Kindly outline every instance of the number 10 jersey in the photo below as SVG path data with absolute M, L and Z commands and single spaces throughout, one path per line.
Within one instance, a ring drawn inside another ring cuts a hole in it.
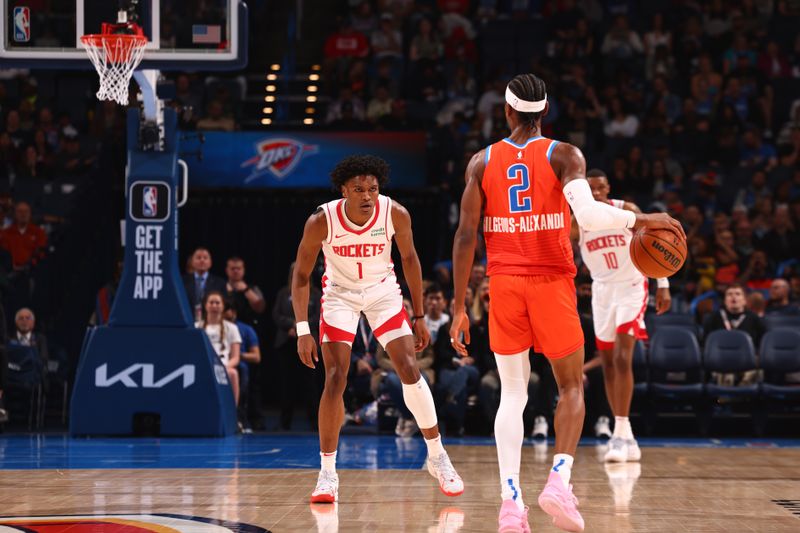
M 632 237 L 631 229 L 620 229 L 593 231 L 588 231 L 581 228 L 580 233 L 579 246 L 582 259 L 589 270 L 594 281 L 607 283 L 616 282 L 638 282 L 645 278 L 636 268 L 631 260 L 629 248 Z M 609 200 L 610 205 L 622 209 L 624 205 L 624 200 Z

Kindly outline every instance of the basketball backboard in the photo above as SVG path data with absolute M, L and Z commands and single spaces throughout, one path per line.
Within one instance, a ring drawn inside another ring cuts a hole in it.
M 166 70 L 225 70 L 242 68 L 247 62 L 247 8 L 242 0 L 125 0 L 124 5 L 132 7 L 149 42 L 140 68 Z M 29 68 L 93 68 L 79 40 L 83 34 L 99 33 L 102 22 L 117 23 L 118 0 L 0 0 L 3 5 L 3 17 L 0 21 L 0 66 L 12 66 Z

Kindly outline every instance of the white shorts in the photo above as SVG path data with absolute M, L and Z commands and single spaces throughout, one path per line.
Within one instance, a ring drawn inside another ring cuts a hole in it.
M 648 282 L 646 278 L 635 282 L 619 282 L 607 283 L 596 281 L 592 282 L 592 304 L 593 322 L 597 348 L 601 350 L 609 350 L 613 348 L 617 333 L 631 335 L 638 339 L 647 339 L 644 318 L 648 300 Z
M 357 330 L 360 314 L 364 313 L 376 338 L 384 348 L 391 341 L 407 335 L 413 335 L 408 318 L 404 309 L 402 293 L 394 275 L 390 275 L 384 281 L 361 290 L 354 290 L 335 285 L 323 278 L 323 295 L 321 301 L 320 326 L 320 342 L 342 342 L 351 346 Z

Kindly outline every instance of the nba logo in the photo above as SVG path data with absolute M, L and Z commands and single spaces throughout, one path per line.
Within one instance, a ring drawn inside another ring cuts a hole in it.
M 14 42 L 29 42 L 30 38 L 30 9 L 24 6 L 14 7 L 13 13 L 14 27 Z
M 144 217 L 157 217 L 157 188 L 154 186 L 145 186 L 143 189 L 143 194 L 142 198 L 143 204 L 143 209 L 142 213 Z

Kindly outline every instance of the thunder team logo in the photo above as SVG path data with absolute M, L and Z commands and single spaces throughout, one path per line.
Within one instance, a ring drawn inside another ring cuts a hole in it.
M 246 179 L 245 183 L 252 181 L 268 173 L 272 174 L 278 179 L 283 179 L 291 173 L 301 161 L 304 156 L 317 153 L 319 147 L 315 145 L 307 145 L 290 138 L 276 138 L 260 141 L 256 146 L 257 155 L 243 162 L 240 167 L 254 166 L 251 173 Z

